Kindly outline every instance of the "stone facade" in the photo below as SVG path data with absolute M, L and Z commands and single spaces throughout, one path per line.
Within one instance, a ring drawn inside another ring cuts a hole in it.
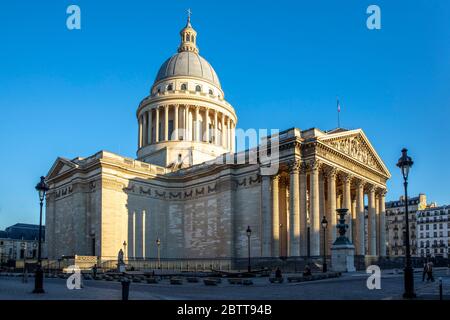
M 311 256 L 321 256 L 324 240 L 320 223 L 324 214 L 330 223 L 327 232 L 327 253 L 336 237 L 336 208 L 348 207 L 351 213 L 347 223 L 352 226 L 348 236 L 355 244 L 356 255 L 385 255 L 385 229 L 379 227 L 385 223 L 384 200 L 389 172 L 361 129 L 352 130 L 338 129 L 327 131 L 316 129 L 302 130 L 294 128 L 266 137 L 266 144 L 259 145 L 258 149 L 236 153 L 235 138 L 236 115 L 231 105 L 226 102 L 216 74 L 208 63 L 197 54 L 196 35 L 189 22 L 181 32 L 182 41 L 178 53 L 163 64 L 148 97 L 143 100 L 138 107 L 137 118 L 139 130 L 137 160 L 126 158 L 103 150 L 88 158 L 57 159 L 47 176 L 49 187 L 46 210 L 48 253 L 50 258 L 57 258 L 63 255 L 94 255 L 106 260 L 115 259 L 119 250 L 124 249 L 126 259 L 157 258 L 156 239 L 160 239 L 161 258 L 243 258 L 247 256 L 248 241 L 246 232 L 247 226 L 251 226 L 251 255 L 255 257 L 306 256 L 308 250 Z M 367 253 L 364 214 L 365 193 L 369 200 L 369 250 Z M 269 174 L 266 168 L 274 163 L 277 169 Z

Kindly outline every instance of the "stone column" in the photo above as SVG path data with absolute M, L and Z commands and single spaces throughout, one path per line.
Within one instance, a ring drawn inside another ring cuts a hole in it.
M 325 206 L 326 206 L 325 202 L 325 180 L 323 170 L 319 170 L 319 214 L 321 221 L 324 215 L 326 215 L 326 211 Z M 322 226 L 320 224 L 320 245 L 319 247 L 320 251 L 320 255 L 323 256 L 324 252 L 323 252 L 325 237 L 324 239 L 324 234 Z
M 206 130 L 205 134 L 206 142 L 209 143 L 210 141 L 210 134 L 209 130 L 210 122 L 209 114 L 209 110 L 207 107 L 205 112 L 206 118 Z
M 221 125 L 222 129 L 221 134 L 221 146 L 225 148 L 225 136 L 226 138 L 225 133 L 225 116 L 222 112 L 221 117 Z
M 139 125 L 138 142 L 138 146 L 140 149 L 143 145 L 142 132 L 143 132 L 142 128 L 143 124 L 142 117 L 141 115 L 138 120 Z
M 299 198 L 299 161 L 294 161 L 289 164 L 290 178 L 290 185 L 289 198 L 290 202 L 289 219 L 289 256 L 300 256 L 300 227 Z
M 261 175 L 261 202 L 262 240 L 262 257 L 271 257 L 271 250 L 272 242 L 271 244 L 272 232 L 272 213 L 271 194 L 270 185 L 271 181 L 271 177 L 266 175 Z
M 199 115 L 200 107 L 198 106 L 196 106 L 195 111 L 196 112 L 195 115 L 195 141 L 197 141 L 197 142 L 201 141 L 200 136 L 200 126 Z
M 347 236 L 351 243 L 352 241 L 353 243 L 352 224 L 352 219 L 351 192 L 351 182 L 352 178 L 351 175 L 345 174 L 343 176 L 343 208 L 344 208 L 348 209 L 348 213 L 346 216 L 346 222 L 348 225 Z
M 328 236 L 328 244 L 330 249 L 336 238 L 336 226 L 337 222 L 336 201 L 336 180 L 337 170 L 334 168 L 330 168 L 327 172 L 327 177 L 328 199 L 328 213 L 329 217 Z
M 360 180 L 357 185 L 356 192 L 356 226 L 355 230 L 356 234 L 354 238 L 355 238 L 355 249 L 357 255 L 365 255 L 365 217 L 364 194 L 364 183 Z
M 310 239 L 311 249 L 311 256 L 320 256 L 320 231 L 321 227 L 320 225 L 321 219 L 319 209 L 319 174 L 320 162 L 316 161 L 311 162 L 310 181 L 310 192 L 311 196 L 310 203 L 310 218 L 311 224 L 310 233 L 311 241 Z
M 375 194 L 375 190 L 373 186 L 370 186 L 369 190 L 368 199 L 368 227 L 369 255 L 377 256 L 376 255 L 377 240 L 376 237 L 376 225 Z
M 152 109 L 150 109 L 148 113 L 148 143 L 151 144 L 153 143 L 152 126 L 153 122 L 152 115 Z
M 236 125 L 233 121 L 231 132 L 232 130 L 231 135 L 232 138 L 231 143 L 231 151 L 234 152 L 235 152 L 235 127 Z
M 226 130 L 225 138 L 226 144 L 226 148 L 230 149 L 229 148 L 229 143 L 230 139 L 229 132 L 229 127 L 230 119 L 228 116 L 226 119 L 226 126 L 225 124 Z
M 185 105 L 184 110 L 184 133 L 183 137 L 185 141 L 189 141 L 189 106 L 187 105 Z
M 305 163 L 301 163 L 300 172 L 299 179 L 300 177 L 300 188 L 299 192 L 300 202 L 300 254 L 302 256 L 307 256 L 307 244 L 309 240 L 307 238 L 307 229 L 308 225 L 307 206 L 307 167 Z
M 214 143 L 215 145 L 219 145 L 218 140 L 218 114 L 217 110 L 214 110 Z
M 165 105 L 164 108 L 165 112 L 164 121 L 165 125 L 164 126 L 164 139 L 165 141 L 169 141 L 168 122 L 169 124 L 169 105 Z
M 146 257 L 146 248 L 145 244 L 146 240 L 146 213 L 145 209 L 142 213 L 142 231 L 141 229 L 142 235 L 142 258 L 145 259 Z
M 380 191 L 379 198 L 379 222 L 380 227 L 379 242 L 379 249 L 380 247 L 379 255 L 383 257 L 387 256 L 386 255 L 386 220 L 385 203 L 385 199 L 386 191 L 387 190 L 383 189 Z
M 177 103 L 174 107 L 174 128 L 173 137 L 175 141 L 178 141 L 179 139 L 179 106 Z
M 145 112 L 142 117 L 143 118 L 142 133 L 142 146 L 146 146 L 148 142 L 147 141 L 147 113 Z
M 279 184 L 280 176 L 276 174 L 272 179 L 272 257 L 276 257 L 280 256 L 280 220 L 279 213 L 280 215 L 279 208 Z
M 155 108 L 155 143 L 158 143 L 160 141 L 159 138 L 159 130 L 160 126 L 159 121 L 160 123 L 159 114 L 159 106 Z

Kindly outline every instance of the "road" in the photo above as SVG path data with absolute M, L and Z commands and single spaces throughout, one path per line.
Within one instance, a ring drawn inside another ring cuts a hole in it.
M 352 300 L 390 300 L 401 299 L 403 288 L 403 275 L 388 271 L 382 271 L 381 284 L 381 289 L 369 290 L 366 285 L 368 275 L 360 272 L 349 274 L 344 274 L 342 277 L 311 282 L 275 284 L 269 283 L 267 278 L 254 278 L 252 286 L 230 285 L 226 279 L 216 286 L 205 286 L 203 282 L 195 283 L 185 283 L 181 285 L 171 285 L 168 280 L 162 280 L 159 284 L 131 283 L 130 288 L 130 300 L 221 300 L 248 300 L 252 299 L 263 300 L 339 300 L 343 299 Z M 23 283 L 21 278 L 11 277 L 0 277 L 0 300 L 24 300 L 35 299 L 42 300 L 114 300 L 121 299 L 121 284 L 117 282 L 111 282 L 100 280 L 83 280 L 83 289 L 75 290 L 68 290 L 64 279 L 45 279 L 45 294 L 37 295 L 31 293 L 34 279 L 29 277 L 28 283 Z M 449 270 L 436 270 L 435 275 L 436 281 L 428 283 L 422 281 L 420 272 L 415 274 L 415 285 L 418 299 L 438 299 L 439 291 L 438 278 L 443 277 L 444 299 L 450 299 L 450 277 Z

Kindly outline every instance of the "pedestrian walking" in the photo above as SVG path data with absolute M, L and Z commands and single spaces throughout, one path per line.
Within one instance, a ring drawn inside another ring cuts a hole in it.
M 430 260 L 430 262 L 428 262 L 427 267 L 427 282 L 432 281 L 430 282 L 434 282 L 433 271 L 433 264 Z
M 426 260 L 423 265 L 422 280 L 423 283 L 425 280 L 425 278 L 427 274 L 428 264 Z

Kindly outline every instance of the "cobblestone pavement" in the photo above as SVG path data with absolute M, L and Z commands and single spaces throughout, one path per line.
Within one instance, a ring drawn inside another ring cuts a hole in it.
M 387 300 L 400 299 L 403 291 L 403 275 L 389 271 L 382 271 L 381 290 L 368 290 L 366 284 L 368 275 L 360 272 L 349 274 L 344 274 L 342 277 L 311 282 L 274 284 L 269 283 L 268 278 L 252 278 L 254 284 L 249 286 L 237 285 L 230 285 L 226 279 L 216 286 L 205 286 L 202 281 L 198 283 L 185 283 L 181 285 L 171 285 L 168 280 L 162 280 L 159 284 L 130 283 L 130 300 L 151 300 L 155 299 L 168 300 L 178 299 L 189 300 L 193 299 L 204 300 L 216 299 L 231 300 L 253 299 L 264 300 L 291 299 L 312 300 L 360 299 L 379 300 Z M 79 290 L 68 290 L 64 279 L 45 279 L 44 285 L 46 293 L 41 295 L 31 294 L 35 279 L 29 278 L 27 283 L 23 283 L 21 278 L 7 277 L 0 277 L 0 300 L 32 299 L 53 300 L 95 300 L 110 300 L 121 299 L 121 284 L 117 282 L 109 282 L 101 280 L 83 280 L 83 288 Z M 448 270 L 436 270 L 435 275 L 436 282 L 422 282 L 422 276 L 420 272 L 415 272 L 415 286 L 418 299 L 438 299 L 439 291 L 439 277 L 443 277 L 444 299 L 450 299 L 450 275 Z

